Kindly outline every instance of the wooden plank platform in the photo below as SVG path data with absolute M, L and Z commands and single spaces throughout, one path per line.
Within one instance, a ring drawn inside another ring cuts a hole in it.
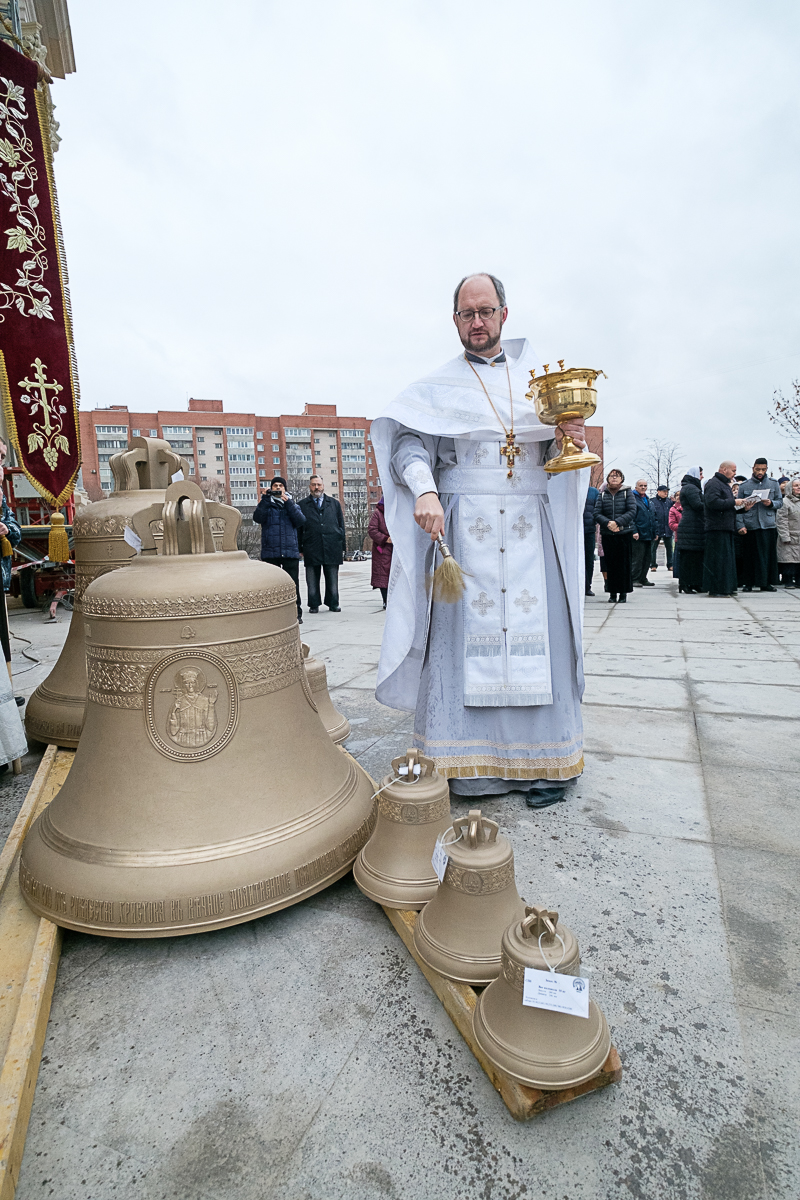
M 0 1200 L 12 1200 L 16 1189 L 49 1014 L 61 946 L 61 931 L 56 925 L 33 914 L 22 897 L 18 881 L 19 856 L 24 838 L 35 817 L 49 804 L 62 785 L 71 767 L 75 751 L 48 747 L 0 857 L 0 1062 Z
M 519 1121 L 528 1120 L 560 1105 L 571 1102 L 579 1097 L 620 1081 L 622 1077 L 622 1065 L 617 1052 L 613 1045 L 600 1073 L 577 1087 L 555 1091 L 546 1091 L 525 1086 L 514 1080 L 488 1060 L 474 1038 L 472 1027 L 472 1016 L 479 994 L 469 985 L 450 981 L 431 968 L 419 958 L 414 947 L 413 934 L 418 912 L 384 908 L 384 911 L 470 1049 L 498 1092 L 512 1116 Z

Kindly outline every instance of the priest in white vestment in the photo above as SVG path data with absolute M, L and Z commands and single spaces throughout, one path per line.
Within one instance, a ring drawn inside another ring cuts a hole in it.
M 404 390 L 372 424 L 371 435 L 384 492 L 386 520 L 394 548 L 376 696 L 386 706 L 416 711 L 414 745 L 434 760 L 456 795 L 474 797 L 523 790 L 530 807 L 542 807 L 565 797 L 567 783 L 583 771 L 582 691 L 582 621 L 584 596 L 583 515 L 589 469 L 547 477 L 543 465 L 555 452 L 553 428 L 542 425 L 526 396 L 532 368 L 542 369 L 526 339 L 500 341 L 507 311 L 503 286 L 495 277 L 481 274 L 464 279 L 455 293 L 454 319 L 464 350 L 458 357 Z M 433 543 L 440 531 L 467 575 L 465 596 L 455 605 L 433 601 L 430 584 L 438 553 Z M 585 445 L 582 419 L 562 426 L 579 447 Z M 516 458 L 501 453 L 511 444 L 522 451 Z

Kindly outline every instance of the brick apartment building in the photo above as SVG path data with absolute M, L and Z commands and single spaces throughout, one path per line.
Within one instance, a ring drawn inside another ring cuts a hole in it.
M 109 459 L 116 453 L 127 448 L 130 437 L 145 436 L 164 438 L 188 461 L 191 475 L 199 483 L 217 481 L 224 486 L 224 500 L 249 514 L 271 478 L 278 473 L 287 479 L 292 490 L 303 495 L 312 472 L 321 475 L 327 493 L 340 499 L 345 510 L 349 502 L 372 509 L 380 498 L 381 487 L 370 438 L 371 419 L 338 416 L 336 405 L 306 404 L 302 415 L 260 416 L 253 413 L 224 412 L 222 400 L 191 399 L 187 411 L 130 412 L 127 406 L 117 405 L 80 412 L 83 459 L 82 470 L 83 486 L 92 501 L 101 499 L 114 488 Z M 588 447 L 603 458 L 603 427 L 587 427 Z
M 83 486 L 92 501 L 100 499 L 114 488 L 109 459 L 127 446 L 131 437 L 148 436 L 163 438 L 188 461 L 192 478 L 201 483 L 215 481 L 223 484 L 225 502 L 251 512 L 272 476 L 280 475 L 296 485 L 315 472 L 323 478 L 326 491 L 347 505 L 348 500 L 367 501 L 371 509 L 380 498 L 381 490 L 370 439 L 370 420 L 362 417 L 339 417 L 335 405 L 307 404 L 302 415 L 261 416 L 253 413 L 224 412 L 222 400 L 189 399 L 188 411 L 131 412 L 127 406 L 117 405 L 80 412 Z

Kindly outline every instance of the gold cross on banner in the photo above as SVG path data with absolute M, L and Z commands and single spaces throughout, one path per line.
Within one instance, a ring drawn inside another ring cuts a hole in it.
M 35 371 L 36 378 L 32 380 L 26 379 L 19 381 L 19 386 L 31 393 L 39 400 L 42 408 L 46 434 L 50 435 L 52 428 L 50 398 L 47 393 L 49 389 L 54 392 L 54 396 L 64 389 L 58 382 L 47 382 L 45 373 L 47 369 L 38 356 L 31 365 Z M 36 410 L 32 409 L 32 415 Z
M 509 469 L 506 475 L 509 479 L 513 477 L 513 468 L 517 457 L 521 457 L 522 449 L 515 445 L 515 435 L 512 431 L 506 434 L 506 443 L 500 449 L 500 454 L 506 458 Z

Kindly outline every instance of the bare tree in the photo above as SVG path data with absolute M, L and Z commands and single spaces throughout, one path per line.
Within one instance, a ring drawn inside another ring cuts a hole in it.
M 666 486 L 671 492 L 673 482 L 677 482 L 682 458 L 681 448 L 678 443 L 664 441 L 660 439 L 651 439 L 648 443 L 648 448 L 642 452 L 640 458 L 636 464 L 647 476 L 651 483 L 657 487 Z
M 296 503 L 303 499 L 310 494 L 309 482 L 311 477 L 312 472 L 308 470 L 308 473 L 293 472 L 287 474 L 287 489 Z
M 772 410 L 768 414 L 770 420 L 790 442 L 789 450 L 794 459 L 800 459 L 800 380 L 793 380 L 792 385 L 792 391 L 787 399 L 779 388 L 773 392 Z
M 205 497 L 212 502 L 226 503 L 226 490 L 224 482 L 218 479 L 213 479 L 201 480 L 198 484 Z
M 343 485 L 344 493 L 342 497 L 347 546 L 347 553 L 362 549 L 367 538 L 370 513 L 367 483 L 365 479 L 346 480 Z

